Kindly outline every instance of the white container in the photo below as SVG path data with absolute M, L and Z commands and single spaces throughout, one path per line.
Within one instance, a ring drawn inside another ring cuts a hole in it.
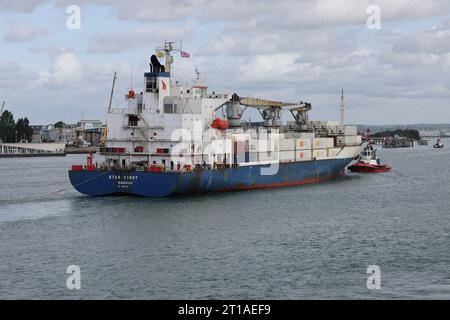
M 308 139 L 314 139 L 316 137 L 315 133 L 309 132 L 302 132 L 304 133 L 300 133 L 299 137 L 301 138 Z
M 329 148 L 328 151 L 328 158 L 335 158 L 341 153 L 343 149 L 341 148 Z
M 257 152 L 258 150 L 258 144 L 257 140 L 249 140 L 249 152 Z
M 344 130 L 344 134 L 347 136 L 356 136 L 357 134 L 357 126 L 345 126 Z
M 296 140 L 294 139 L 283 139 L 279 140 L 279 150 L 282 151 L 294 151 L 295 149 Z
M 296 139 L 296 150 L 311 150 L 312 148 L 312 139 L 301 138 L 297 138 L 299 139 Z
M 356 136 L 356 135 L 354 136 L 338 136 L 338 144 L 343 145 L 349 146 L 353 146 L 360 145 L 362 141 L 362 137 L 360 136 Z
M 300 150 L 295 152 L 296 156 L 295 157 L 296 161 L 308 161 L 312 160 L 312 151 L 310 150 Z
M 328 125 L 327 130 L 328 135 L 336 135 L 338 131 L 337 128 L 337 126 L 329 126 Z
M 278 151 L 279 149 L 279 145 L 278 140 L 268 138 L 270 139 L 263 139 L 258 141 L 258 147 L 257 151 L 259 152 Z
M 324 159 L 325 159 L 329 156 L 328 155 L 327 149 L 316 149 L 314 150 L 313 151 L 313 159 L 319 160 Z
M 282 162 L 291 162 L 295 161 L 295 151 L 280 151 L 279 154 L 279 161 Z
M 259 152 L 258 154 L 258 158 L 260 162 L 273 161 L 278 161 L 278 152 Z
M 313 149 L 325 149 L 334 147 L 334 138 L 315 138 L 313 141 Z

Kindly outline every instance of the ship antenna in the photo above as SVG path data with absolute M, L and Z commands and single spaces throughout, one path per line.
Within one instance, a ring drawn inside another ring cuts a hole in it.
M 344 125 L 344 109 L 345 111 L 344 102 L 344 89 L 342 89 L 341 97 L 340 108 L 340 124 L 341 126 Z

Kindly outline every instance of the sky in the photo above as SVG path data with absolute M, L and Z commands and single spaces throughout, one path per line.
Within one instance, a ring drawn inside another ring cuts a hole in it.
M 307 101 L 312 104 L 311 120 L 338 120 L 341 88 L 345 91 L 346 122 L 366 124 L 450 123 L 450 1 L 446 0 L 277 0 L 218 0 L 69 0 L 0 0 L 0 101 L 7 100 L 6 107 L 16 118 L 27 116 L 32 124 L 49 124 L 60 120 L 71 123 L 84 119 L 105 119 L 114 71 L 118 72 L 114 106 L 125 105 L 124 93 L 131 87 L 141 91 L 143 73 L 147 71 L 150 57 L 165 40 L 182 42 L 183 50 L 190 53 L 189 60 L 176 55 L 173 76 L 182 83 L 191 83 L 195 76 L 194 71 L 198 66 L 211 91 L 237 93 L 241 96 L 250 96 L 290 102 Z M 80 9 L 79 28 L 70 28 L 73 16 L 72 5 Z

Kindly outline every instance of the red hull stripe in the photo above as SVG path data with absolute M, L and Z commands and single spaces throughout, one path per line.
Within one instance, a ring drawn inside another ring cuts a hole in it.
M 226 188 L 217 191 L 219 192 L 238 191 L 245 190 L 264 189 L 271 188 L 290 187 L 310 184 L 319 183 L 335 178 L 337 176 L 330 176 L 328 177 L 315 178 L 311 178 L 295 181 L 289 181 L 272 183 L 252 185 L 248 186 L 234 186 L 230 188 Z

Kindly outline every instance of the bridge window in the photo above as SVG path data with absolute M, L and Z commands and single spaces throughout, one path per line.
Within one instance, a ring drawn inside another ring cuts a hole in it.
M 157 88 L 157 82 L 155 77 L 148 77 L 150 78 L 146 78 L 146 92 L 155 92 Z

